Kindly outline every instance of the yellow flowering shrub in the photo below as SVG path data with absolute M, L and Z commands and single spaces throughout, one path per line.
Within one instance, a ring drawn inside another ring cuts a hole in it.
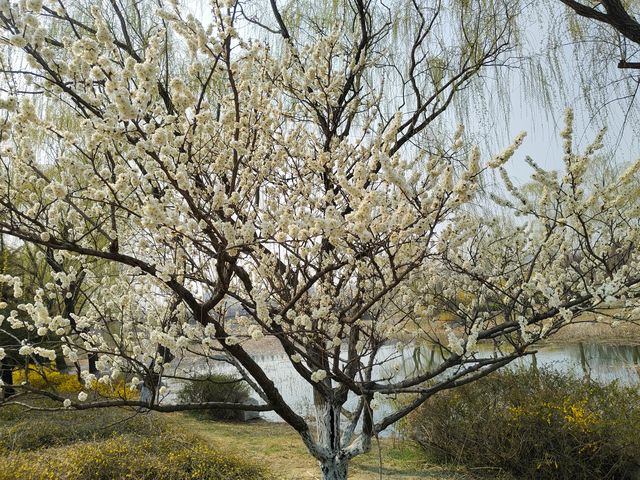
M 29 367 L 25 376 L 25 368 L 13 370 L 13 383 L 18 384 L 25 382 L 35 389 L 44 390 L 50 390 L 60 394 L 76 394 L 82 391 L 92 392 L 101 397 L 127 399 L 136 399 L 140 396 L 138 390 L 131 390 L 122 379 L 115 381 L 111 380 L 107 384 L 96 380 L 90 385 L 83 385 L 75 374 L 69 373 L 63 373 L 51 367 L 37 367 Z
M 575 428 L 584 433 L 587 433 L 594 430 L 599 420 L 598 416 L 593 412 L 589 411 L 589 406 L 586 399 L 574 400 L 566 398 L 560 403 L 544 401 L 528 405 L 512 406 L 506 408 L 510 416 L 509 420 L 512 425 L 516 425 L 527 417 L 543 421 L 550 425 L 555 424 L 567 429 L 571 429 Z
M 448 462 L 462 462 L 471 467 L 491 467 L 512 473 L 518 477 L 540 480 L 579 479 L 588 480 L 621 479 L 640 472 L 640 437 L 637 432 L 640 421 L 640 394 L 637 389 L 622 387 L 616 384 L 601 385 L 592 381 L 588 382 L 554 370 L 533 368 L 528 370 L 502 371 L 451 392 L 443 392 L 430 399 L 403 423 L 405 430 L 425 451 L 429 457 Z
M 36 450 L 42 448 L 63 446 L 81 441 L 105 439 L 124 434 L 149 435 L 157 436 L 167 433 L 164 424 L 158 415 L 146 414 L 133 415 L 131 409 L 122 408 L 90 409 L 78 411 L 74 410 L 63 410 L 54 412 L 42 411 L 28 411 L 18 405 L 7 405 L 0 409 L 0 450 Z M 60 403 L 47 399 L 33 400 L 39 407 L 58 407 Z
M 0 464 L 0 480 L 121 480 L 264 480 L 271 478 L 264 469 L 239 458 L 223 454 L 207 446 L 201 444 L 199 440 L 173 436 L 152 438 L 126 435 L 100 441 L 77 443 L 69 446 L 24 452 L 7 452 Z
M 163 415 L 151 413 L 132 415 L 131 409 L 111 408 L 95 410 L 49 412 L 45 411 L 27 411 L 17 405 L 7 405 L 0 410 L 0 480 L 265 480 L 273 478 L 266 469 L 248 460 L 221 452 L 206 445 L 198 438 L 180 429 L 178 425 L 165 423 Z M 55 402 L 46 399 L 38 401 L 41 406 L 54 406 Z

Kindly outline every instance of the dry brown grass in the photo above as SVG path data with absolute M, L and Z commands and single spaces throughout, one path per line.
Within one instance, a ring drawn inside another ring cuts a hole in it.
M 616 325 L 610 320 L 600 320 L 596 322 L 592 314 L 585 314 L 575 322 L 564 327 L 549 339 L 547 343 L 556 344 L 587 343 L 596 343 L 614 345 L 640 345 L 640 322 L 620 322 Z

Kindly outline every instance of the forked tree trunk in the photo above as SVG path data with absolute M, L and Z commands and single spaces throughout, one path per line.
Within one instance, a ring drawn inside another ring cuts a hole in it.
M 320 462 L 321 476 L 321 480 L 347 480 L 348 470 L 348 466 L 349 460 L 343 459 L 339 459 L 334 457 L 334 458 Z
M 317 440 L 320 447 L 324 450 L 325 454 L 319 460 L 322 480 L 347 480 L 349 458 L 343 458 L 341 450 L 340 405 L 333 404 L 329 399 L 323 398 L 316 390 L 314 400 L 316 412 L 317 427 Z

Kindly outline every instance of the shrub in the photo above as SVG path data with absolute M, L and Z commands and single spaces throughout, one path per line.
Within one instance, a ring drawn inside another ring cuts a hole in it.
M 142 435 L 159 435 L 165 432 L 164 424 L 158 420 L 156 415 L 141 414 L 125 409 L 113 408 L 94 410 L 49 412 L 45 411 L 30 411 L 16 405 L 11 405 L 0 408 L 0 450 L 32 450 L 47 447 L 54 447 L 68 445 L 79 441 L 96 440 L 109 438 L 126 433 L 132 433 Z M 51 406 L 59 405 L 47 400 L 43 400 L 38 403 L 42 407 Z
M 206 374 L 192 378 L 189 382 L 185 384 L 179 394 L 179 397 L 182 402 L 194 403 L 219 402 L 244 403 L 248 401 L 250 396 L 250 389 L 244 381 L 233 376 L 221 374 Z M 240 411 L 224 409 L 211 409 L 213 410 L 194 411 L 195 414 L 218 420 L 236 420 L 241 418 L 242 412 Z
M 409 435 L 431 456 L 442 461 L 460 463 L 475 467 L 495 467 L 525 478 L 540 479 L 625 479 L 637 472 L 640 461 L 640 437 L 637 432 L 640 421 L 640 395 L 636 390 L 615 384 L 605 385 L 585 381 L 548 369 L 539 370 L 533 368 L 526 370 L 504 371 L 450 392 L 443 392 L 433 397 L 412 414 L 404 426 Z
M 118 480 L 123 479 L 152 480 L 263 480 L 270 478 L 263 469 L 244 460 L 223 454 L 204 445 L 196 440 L 178 436 L 166 436 L 154 438 L 125 435 L 106 440 L 80 443 L 69 446 L 28 452 L 12 452 L 5 454 L 0 466 L 0 480 L 48 480 L 52 479 L 67 480 Z
M 24 368 L 14 370 L 13 375 L 13 380 L 14 384 L 18 385 L 24 382 L 28 383 L 32 387 L 41 390 L 48 390 L 53 391 L 59 394 L 76 394 L 83 390 L 101 397 L 129 399 L 134 399 L 139 397 L 139 392 L 131 389 L 127 387 L 126 382 L 122 379 L 115 381 L 106 378 L 110 383 L 104 383 L 100 381 L 95 381 L 90 385 L 83 385 L 78 379 L 77 375 L 70 373 L 63 373 L 53 368 L 41 366 L 30 366 L 27 371 L 26 376 Z
M 210 448 L 197 437 L 187 434 L 177 425 L 167 424 L 163 417 L 154 413 L 141 414 L 124 409 L 112 408 L 95 410 L 50 412 L 26 410 L 17 405 L 5 405 L 0 412 L 0 480 L 121 480 L 265 480 L 270 477 L 266 470 L 247 461 Z M 41 398 L 36 404 L 42 407 L 55 406 L 55 402 Z

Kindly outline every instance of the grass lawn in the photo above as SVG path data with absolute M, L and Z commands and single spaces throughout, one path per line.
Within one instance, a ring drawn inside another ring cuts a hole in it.
M 298 480 L 317 479 L 319 475 L 318 465 L 308 453 L 297 433 L 290 427 L 283 423 L 256 422 L 246 423 L 233 423 L 204 420 L 185 413 L 167 415 L 169 424 L 173 423 L 178 427 L 198 436 L 209 446 L 218 449 L 225 450 L 240 456 L 249 455 L 251 460 L 266 466 L 284 480 Z M 374 439 L 370 453 L 355 458 L 351 465 L 349 480 L 395 479 L 471 480 L 482 478 L 481 474 L 465 470 L 425 463 L 424 454 L 409 442 L 390 439 L 380 439 L 380 451 Z M 490 474 L 483 478 L 496 478 L 496 472 L 486 472 Z

